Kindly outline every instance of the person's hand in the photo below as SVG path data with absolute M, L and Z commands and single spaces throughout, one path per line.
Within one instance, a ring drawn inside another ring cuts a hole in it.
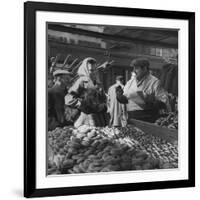
M 121 86 L 117 86 L 116 89 L 116 94 L 119 95 L 123 95 L 123 90 Z
M 116 87 L 116 97 L 118 101 L 119 102 L 123 104 L 127 104 L 128 102 L 128 101 L 127 97 L 123 95 L 123 88 L 122 90 L 121 86 L 117 86 L 119 87 Z
M 144 101 L 147 103 L 153 103 L 155 100 L 155 96 L 151 94 L 148 94 L 144 92 L 143 91 L 141 96 L 143 96 Z
M 104 69 L 104 70 L 113 64 L 114 60 L 110 61 L 106 61 L 96 68 L 99 69 Z

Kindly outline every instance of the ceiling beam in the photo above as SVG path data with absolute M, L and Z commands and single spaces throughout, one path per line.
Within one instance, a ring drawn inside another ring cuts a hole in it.
M 102 33 L 76 28 L 69 27 L 61 25 L 55 24 L 50 23 L 49 25 L 48 23 L 48 29 L 57 31 L 66 32 L 74 34 L 83 35 L 91 37 L 100 38 L 106 40 L 114 41 L 122 43 L 128 43 L 141 44 L 151 46 L 160 47 L 173 48 L 177 48 L 178 46 L 178 44 L 170 44 L 163 42 L 156 42 L 140 39 L 135 39 L 123 36 L 113 35 Z

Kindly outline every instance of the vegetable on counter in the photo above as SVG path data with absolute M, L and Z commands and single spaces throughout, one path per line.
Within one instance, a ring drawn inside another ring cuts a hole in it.
M 95 127 L 83 126 L 78 129 L 71 127 L 57 128 L 54 130 L 48 132 L 48 137 L 49 145 L 54 156 L 49 157 L 48 166 L 48 174 L 61 174 L 82 173 L 105 172 L 117 171 L 134 170 L 146 170 L 153 169 L 174 168 L 178 168 L 178 151 L 177 144 L 172 144 L 157 137 L 146 134 L 135 127 L 131 126 L 120 128 L 113 128 L 105 127 L 101 128 Z
M 178 112 L 173 112 L 169 113 L 162 117 L 157 120 L 156 120 L 155 124 L 160 126 L 162 127 L 166 127 L 172 129 L 178 129 Z

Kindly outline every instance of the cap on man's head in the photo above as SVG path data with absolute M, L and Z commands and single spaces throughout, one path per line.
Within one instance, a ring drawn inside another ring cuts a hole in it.
M 148 70 L 149 68 L 149 64 L 150 66 L 149 60 L 145 58 L 139 58 L 132 60 L 132 61 L 130 65 L 130 66 L 135 67 L 139 67 L 144 68 L 145 66 Z
M 59 69 L 53 72 L 53 76 L 64 75 L 72 75 L 72 73 L 66 70 Z
M 119 81 L 123 81 L 123 76 L 119 75 L 117 76 L 116 77 L 116 82 L 118 80 Z

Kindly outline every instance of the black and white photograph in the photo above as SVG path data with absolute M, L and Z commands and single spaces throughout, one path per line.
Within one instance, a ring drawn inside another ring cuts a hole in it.
M 25 14 L 24 23 L 25 29 L 24 48 L 25 56 L 24 65 L 25 87 L 24 155 L 24 196 L 33 197 L 131 191 L 185 187 L 191 187 L 195 185 L 195 165 L 194 94 L 194 46 L 194 13 L 157 10 L 139 9 L 53 3 L 39 2 L 41 3 L 26 2 L 25 7 Z
M 178 135 L 179 125 L 179 104 L 178 75 L 179 67 L 178 63 L 179 55 L 179 29 L 169 28 L 130 26 L 116 26 L 116 25 L 46 22 L 46 114 L 47 118 L 46 127 L 47 154 L 46 171 L 47 176 L 60 175 L 88 174 L 113 173 L 121 173 L 125 171 L 135 172 L 137 171 L 142 173 L 151 170 L 155 171 L 174 170 L 179 170 L 179 139 Z

